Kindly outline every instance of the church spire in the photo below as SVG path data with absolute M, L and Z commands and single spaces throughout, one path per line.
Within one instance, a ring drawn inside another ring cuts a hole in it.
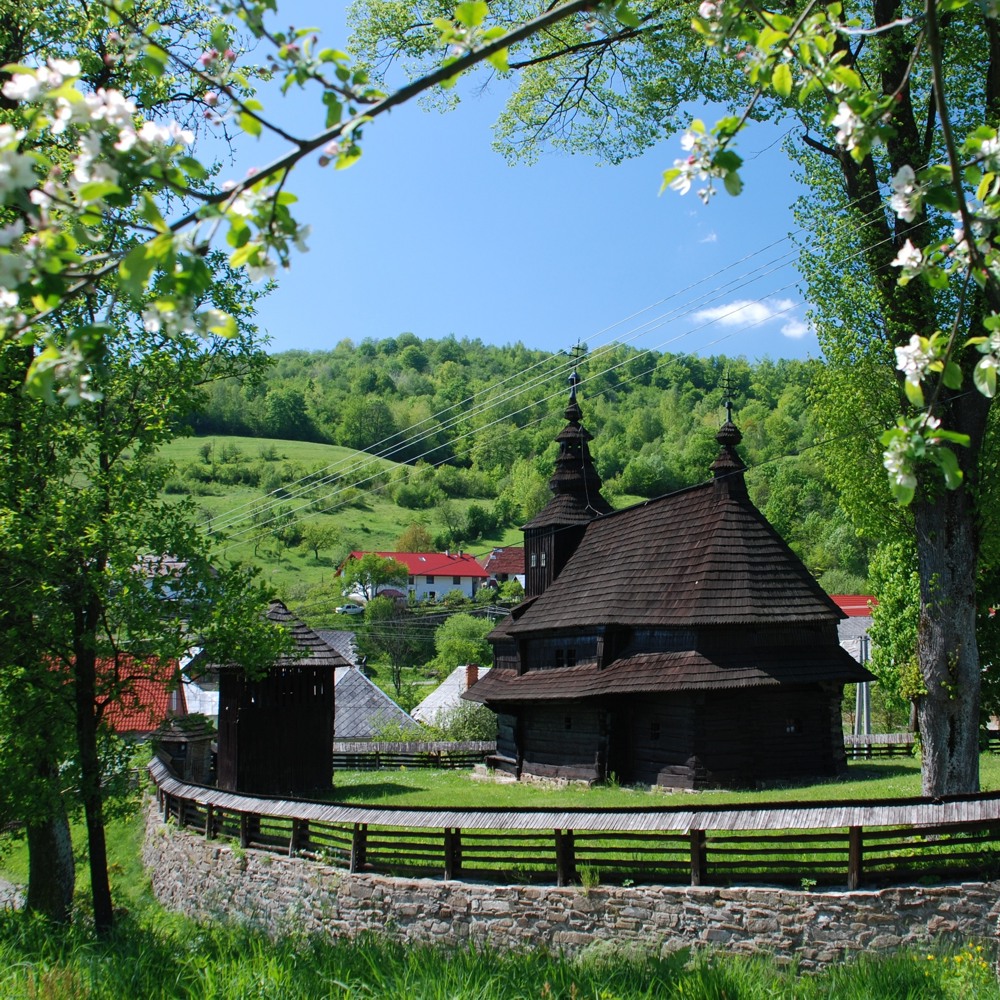
M 588 523 L 598 516 L 609 513 L 613 509 L 600 492 L 601 480 L 589 450 L 589 442 L 593 437 L 582 425 L 582 413 L 577 394 L 580 377 L 575 368 L 569 377 L 570 395 L 565 409 L 566 425 L 556 438 L 559 448 L 549 486 L 553 495 L 544 508 L 524 526 L 526 565 L 525 591 L 528 598 L 541 594 L 566 564 L 582 537 Z
M 732 419 L 733 402 L 731 382 L 727 373 L 723 386 L 725 393 L 723 404 L 726 410 L 726 419 L 716 435 L 716 439 L 720 445 L 720 450 L 711 467 L 714 475 L 717 496 L 747 496 L 747 491 L 744 476 L 746 467 L 735 449 L 742 439 L 742 435 Z

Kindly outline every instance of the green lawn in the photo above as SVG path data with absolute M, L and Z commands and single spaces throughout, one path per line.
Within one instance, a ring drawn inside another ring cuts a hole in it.
M 631 808 L 646 806 L 677 806 L 731 804 L 744 805 L 780 801 L 867 800 L 920 795 L 920 762 L 916 756 L 905 756 L 866 761 L 849 761 L 846 779 L 786 785 L 762 791 L 728 791 L 670 792 L 605 785 L 589 788 L 578 786 L 561 787 L 476 780 L 468 771 L 403 768 L 379 771 L 336 771 L 333 796 L 337 801 L 387 806 L 428 806 L 448 808 L 504 807 L 562 808 L 566 807 Z M 980 756 L 981 786 L 983 791 L 1000 791 L 1000 756 L 988 753 Z

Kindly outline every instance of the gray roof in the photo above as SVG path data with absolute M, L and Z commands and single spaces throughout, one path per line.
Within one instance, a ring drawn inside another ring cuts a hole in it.
M 356 636 L 353 631 L 322 629 L 315 629 L 316 634 L 344 658 L 349 665 L 356 667 L 359 663 L 359 657 L 356 645 Z
M 386 724 L 396 724 L 417 732 L 420 727 L 405 711 L 356 667 L 346 667 L 335 670 L 335 711 L 334 740 L 365 740 L 375 738 Z
M 436 689 L 411 710 L 412 718 L 430 725 L 434 725 L 440 713 L 445 713 L 461 704 L 463 695 L 468 688 L 467 680 L 468 674 L 468 665 L 461 665 L 454 670 Z M 480 679 L 492 669 L 481 665 L 478 669 L 478 675 Z

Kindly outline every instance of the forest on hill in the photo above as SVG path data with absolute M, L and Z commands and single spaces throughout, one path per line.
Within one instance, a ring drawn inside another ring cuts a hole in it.
M 567 377 L 576 368 L 585 425 L 594 437 L 591 447 L 608 498 L 616 507 L 705 481 L 718 448 L 714 435 L 725 418 L 727 397 L 742 435 L 752 499 L 831 593 L 865 588 L 871 543 L 859 538 L 839 505 L 836 481 L 825 467 L 814 414 L 813 383 L 820 362 L 712 357 L 660 353 L 617 344 L 582 353 L 580 359 L 530 350 L 520 343 L 499 347 L 468 339 L 421 340 L 407 333 L 384 340 L 341 341 L 330 351 L 280 353 L 259 380 L 223 380 L 207 385 L 203 406 L 190 420 L 195 434 L 306 441 L 368 453 L 331 476 L 321 467 L 275 462 L 272 445 L 262 450 L 259 460 L 225 464 L 221 446 L 177 467 L 172 493 L 211 494 L 213 480 L 235 482 L 261 494 L 257 522 L 289 543 L 306 546 L 320 534 L 316 521 L 368 496 L 396 505 L 397 533 L 417 524 L 436 548 L 485 546 L 506 539 L 545 503 L 568 392 Z M 359 515 L 359 528 L 325 536 L 327 549 L 389 546 L 393 538 L 375 539 Z M 224 503 L 214 503 L 212 516 L 224 512 Z M 302 495 L 309 503 L 290 503 Z

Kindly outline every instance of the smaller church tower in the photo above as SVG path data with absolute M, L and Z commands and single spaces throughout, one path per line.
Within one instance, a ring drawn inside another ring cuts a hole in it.
M 610 513 L 613 509 L 600 493 L 601 480 L 591 457 L 588 443 L 593 437 L 581 424 L 582 414 L 577 397 L 578 374 L 575 369 L 569 377 L 570 397 L 565 413 L 567 424 L 557 437 L 559 451 L 549 486 L 554 495 L 547 505 L 523 528 L 525 541 L 525 591 L 527 599 L 541 594 L 556 577 L 577 547 L 587 523 L 599 515 Z

